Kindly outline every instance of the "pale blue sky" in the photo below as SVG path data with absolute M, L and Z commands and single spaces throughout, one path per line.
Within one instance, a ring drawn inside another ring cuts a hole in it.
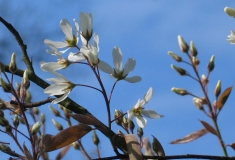
M 73 18 L 78 19 L 80 12 L 94 13 L 94 32 L 100 36 L 100 58 L 113 66 L 111 51 L 115 45 L 122 49 L 124 64 L 130 56 L 137 60 L 136 69 L 129 75 L 140 75 L 143 79 L 140 83 L 132 84 L 122 81 L 118 83 L 115 89 L 111 103 L 111 109 L 121 109 L 126 112 L 145 94 L 150 86 L 154 88 L 154 97 L 145 107 L 152 109 L 165 116 L 163 119 L 149 120 L 144 132 L 146 137 L 152 139 L 151 134 L 157 137 L 162 144 L 167 155 L 186 154 L 199 154 L 224 155 L 216 137 L 209 134 L 194 142 L 181 145 L 171 145 L 170 142 L 202 128 L 200 120 L 204 120 L 212 124 L 210 120 L 195 107 L 190 96 L 182 97 L 171 92 L 172 87 L 185 88 L 199 96 L 203 96 L 198 84 L 188 77 L 180 77 L 169 65 L 174 64 L 183 67 L 188 66 L 176 63 L 167 53 L 169 50 L 184 56 L 178 46 L 177 36 L 181 34 L 188 43 L 193 40 L 199 52 L 201 63 L 199 69 L 200 75 L 207 73 L 207 65 L 210 59 L 211 55 L 215 55 L 215 69 L 212 73 L 209 88 L 211 101 L 214 101 L 213 92 L 218 79 L 222 80 L 223 90 L 234 84 L 235 77 L 234 73 L 235 63 L 234 46 L 225 41 L 231 29 L 235 30 L 234 19 L 226 15 L 223 10 L 226 6 L 235 7 L 233 1 L 216 1 L 188 0 L 177 1 L 173 0 L 161 1 L 93 1 L 49 1 L 44 0 L 38 1 L 31 1 L 27 0 L 19 3 L 15 2 L 1 2 L 1 8 L 0 15 L 15 26 L 27 44 L 29 56 L 34 59 L 34 66 L 37 74 L 45 79 L 54 76 L 40 70 L 38 61 L 56 61 L 55 57 L 48 55 L 45 50 L 49 48 L 43 43 L 43 39 L 63 40 L 64 36 L 58 23 L 61 19 L 66 18 L 72 23 Z M 107 125 L 106 109 L 104 101 L 99 93 L 85 88 L 75 88 L 69 97 L 85 107 Z M 233 90 L 229 99 L 219 116 L 218 120 L 225 143 L 230 145 L 234 140 L 235 129 L 233 125 L 235 120 L 234 95 Z M 21 69 L 26 69 L 20 58 L 20 50 L 14 39 L 2 25 L 0 25 L 0 44 L 2 49 L 0 53 L 5 58 L 3 62 L 8 63 L 12 52 L 17 52 Z M 99 86 L 90 69 L 83 66 L 75 66 L 69 69 L 60 72 L 73 82 Z M 100 147 L 102 156 L 109 156 L 114 155 L 108 140 L 98 131 L 101 141 Z M 51 121 L 52 115 L 46 104 L 44 107 L 40 107 L 40 111 L 45 112 L 47 116 L 48 133 L 53 134 L 57 133 Z M 47 98 L 43 90 L 32 84 L 31 92 L 33 90 L 34 102 Z M 95 146 L 91 145 L 91 134 L 84 136 L 83 142 L 88 152 L 95 158 Z M 106 74 L 102 73 L 102 79 L 109 93 L 114 81 Z M 71 148 L 65 159 L 76 159 L 82 155 L 78 152 Z M 228 147 L 229 156 L 234 156 L 235 152 Z M 57 151 L 50 153 L 50 159 L 54 158 Z M 1 97 L 11 97 L 0 91 Z M 8 158 L 5 154 L 0 153 L 0 158 Z M 114 124 L 113 131 L 121 129 Z M 0 141 L 8 141 L 4 136 Z M 8 49 L 3 47 L 7 41 Z M 60 119 L 56 118 L 59 122 L 64 123 Z

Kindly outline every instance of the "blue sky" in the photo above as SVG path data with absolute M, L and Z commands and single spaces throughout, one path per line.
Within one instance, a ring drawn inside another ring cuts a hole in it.
M 111 109 L 121 109 L 126 112 L 146 93 L 150 86 L 154 88 L 154 97 L 145 107 L 152 109 L 165 116 L 163 119 L 149 120 L 145 130 L 145 137 L 149 137 L 152 141 L 151 135 L 155 135 L 162 144 L 167 155 L 186 154 L 193 154 L 224 155 L 216 137 L 209 134 L 191 143 L 179 145 L 170 145 L 171 141 L 203 128 L 199 120 L 203 120 L 213 124 L 206 116 L 195 107 L 190 96 L 181 97 L 171 92 L 172 87 L 184 88 L 199 96 L 203 96 L 198 84 L 188 77 L 180 77 L 169 65 L 174 64 L 183 67 L 187 65 L 177 64 L 166 52 L 172 51 L 186 58 L 180 51 L 176 37 L 181 34 L 188 43 L 193 40 L 198 50 L 201 63 L 199 67 L 200 75 L 207 73 L 207 65 L 210 59 L 211 55 L 215 55 L 215 69 L 212 73 L 209 86 L 210 100 L 214 101 L 213 90 L 218 80 L 222 80 L 222 90 L 234 84 L 235 76 L 233 70 L 235 63 L 234 46 L 228 43 L 226 39 L 232 29 L 235 29 L 235 23 L 234 19 L 226 15 L 223 10 L 226 6 L 235 7 L 232 1 L 216 1 L 188 0 L 176 1 L 172 0 L 164 1 L 88 1 L 45 1 L 31 1 L 27 0 L 20 3 L 12 2 L 1 2 L 4 9 L 0 11 L 0 15 L 15 26 L 28 46 L 29 56 L 33 58 L 35 70 L 38 75 L 45 79 L 54 76 L 40 70 L 39 61 L 56 61 L 55 57 L 48 55 L 45 50 L 49 48 L 43 43 L 44 39 L 63 40 L 64 36 L 58 23 L 61 19 L 66 18 L 72 23 L 73 18 L 79 19 L 79 12 L 93 13 L 94 19 L 94 32 L 98 34 L 100 39 L 100 49 L 99 58 L 112 65 L 112 50 L 115 45 L 122 49 L 124 64 L 130 56 L 137 60 L 136 69 L 129 75 L 139 75 L 143 79 L 140 83 L 132 84 L 122 81 L 117 84 L 111 102 Z M 74 89 L 69 97 L 85 107 L 107 125 L 106 109 L 104 101 L 99 93 L 90 89 L 78 87 Z M 230 97 L 220 115 L 218 121 L 225 143 L 230 144 L 235 142 L 233 122 L 235 121 L 234 92 L 232 91 Z M 20 50 L 14 39 L 2 25 L 0 25 L 0 44 L 2 49 L 0 53 L 5 63 L 9 63 L 11 53 L 16 51 L 20 69 L 26 69 L 21 60 Z M 77 65 L 60 72 L 73 82 L 98 86 L 96 79 L 88 67 Z M 108 140 L 98 133 L 101 139 L 101 156 L 109 156 L 114 155 Z M 48 108 L 49 104 L 39 108 L 42 112 L 46 113 L 47 119 L 48 133 L 53 134 L 57 133 L 51 121 L 52 115 Z M 30 90 L 33 91 L 34 101 L 39 101 L 47 97 L 40 88 L 32 84 Z M 83 140 L 84 144 L 91 156 L 95 157 L 95 146 L 91 145 L 91 134 L 87 134 Z M 102 73 L 102 78 L 108 93 L 115 81 L 106 74 Z M 83 156 L 71 148 L 65 159 L 76 159 Z M 228 147 L 229 156 L 235 156 L 235 152 Z M 50 159 L 54 158 L 58 151 L 50 153 Z M 7 98 L 11 97 L 0 91 L 1 97 Z M 7 141 L 7 137 L 1 135 L 0 141 Z M 0 158 L 8 158 L 5 154 L 0 153 Z M 114 123 L 113 130 L 117 132 L 118 128 Z M 60 122 L 67 126 L 61 119 L 54 118 Z M 5 43 L 9 46 L 4 48 Z

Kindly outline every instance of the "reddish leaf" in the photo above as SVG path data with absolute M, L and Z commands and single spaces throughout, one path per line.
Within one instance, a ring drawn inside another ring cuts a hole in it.
M 230 146 L 234 151 L 235 149 L 235 143 L 230 144 L 232 145 L 227 145 Z
M 165 156 L 164 150 L 161 144 L 156 137 L 152 135 L 153 137 L 152 147 L 154 152 L 159 156 Z
M 24 154 L 26 156 L 27 160 L 33 160 L 33 157 L 28 149 L 25 145 L 26 144 L 23 144 Z
M 56 160 L 61 160 L 66 154 L 70 148 L 70 145 L 69 145 L 65 147 L 59 152 L 60 153 L 56 156 Z
M 228 98 L 232 90 L 233 86 L 232 86 L 228 88 L 221 94 L 221 95 L 218 100 L 217 105 L 217 109 L 221 110 Z
M 59 149 L 60 148 L 64 147 L 81 138 L 93 129 L 89 126 L 84 124 L 79 124 L 74 126 L 73 126 L 66 129 L 60 132 L 56 135 L 55 136 L 47 134 L 42 138 L 39 145 L 40 145 L 40 149 L 41 149 L 46 152 L 48 152 Z
M 199 130 L 188 135 L 182 138 L 172 141 L 171 144 L 181 144 L 190 142 L 195 140 L 203 136 L 208 133 L 207 129 L 203 129 Z
M 127 143 L 127 148 L 129 156 L 129 159 L 134 160 L 143 160 L 142 152 L 141 151 L 141 147 L 135 135 L 133 134 L 127 134 L 126 136 L 125 134 L 126 145 Z
M 215 129 L 208 123 L 204 121 L 200 121 L 207 130 L 208 131 L 213 134 L 217 136 L 217 133 Z

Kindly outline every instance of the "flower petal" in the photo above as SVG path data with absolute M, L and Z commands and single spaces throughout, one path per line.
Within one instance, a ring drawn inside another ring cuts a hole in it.
M 143 110 L 142 113 L 142 115 L 147 116 L 145 117 L 156 119 L 157 118 L 161 118 L 165 116 L 159 114 L 153 110 Z
M 131 58 L 130 57 L 125 65 L 123 73 L 123 76 L 125 76 L 131 72 L 135 67 L 136 63 L 135 59 Z
M 68 46 L 68 43 L 66 42 L 50 41 L 52 40 L 46 39 L 45 38 L 44 43 L 49 46 L 54 46 L 56 48 L 63 48 Z
M 107 63 L 101 60 L 100 59 L 98 66 L 98 67 L 100 70 L 109 74 L 113 74 L 113 70 L 111 66 Z
M 134 115 L 132 110 L 128 110 L 127 112 L 128 116 L 128 119 L 131 120 L 133 119 Z
M 65 90 L 68 86 L 68 84 L 64 83 L 55 83 L 57 84 L 53 84 L 48 87 L 44 89 L 44 93 L 46 93 L 50 95 L 50 96 L 55 95 L 60 95 L 65 93 L 64 88 Z
M 145 95 L 143 99 L 142 101 L 141 99 L 140 105 L 143 106 L 149 102 L 152 98 L 153 94 L 153 89 L 151 86 L 148 91 Z
M 54 70 L 54 71 L 59 70 L 65 68 L 65 66 L 66 65 L 55 62 L 50 62 L 46 63 L 41 64 L 41 66 L 40 66 L 43 71 Z
M 235 31 L 231 31 L 231 34 L 229 35 L 227 40 L 232 44 L 235 44 Z
M 52 101 L 52 104 L 56 104 L 62 101 L 67 98 L 70 93 L 70 91 L 66 92 L 65 93 L 65 94 L 58 98 Z
M 115 69 L 117 72 L 121 72 L 122 70 L 122 53 L 119 47 L 114 47 L 112 55 L 113 55 L 113 61 Z
M 67 19 L 63 19 L 60 21 L 60 25 L 62 30 L 66 36 L 66 39 L 73 40 L 73 36 L 72 29 L 71 25 Z
M 77 54 L 70 52 L 69 57 L 68 55 L 68 60 L 72 61 L 73 62 L 78 62 L 86 59 L 85 58 L 83 55 L 84 54 L 79 53 Z
M 132 77 L 127 77 L 123 79 L 126 81 L 132 83 L 140 82 L 142 79 L 142 78 L 138 76 L 134 76 Z
M 146 125 L 147 121 L 144 117 L 140 116 L 136 116 L 136 121 L 138 125 L 140 128 L 144 128 Z
M 97 48 L 97 52 L 99 52 L 99 36 L 96 34 L 94 34 L 94 48 L 95 46 Z

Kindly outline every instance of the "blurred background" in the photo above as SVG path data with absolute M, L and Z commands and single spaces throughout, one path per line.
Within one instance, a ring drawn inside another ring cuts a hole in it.
M 75 17 L 79 22 L 79 12 L 92 13 L 94 18 L 93 25 L 93 31 L 99 35 L 100 41 L 100 47 L 99 58 L 113 66 L 112 55 L 112 50 L 115 45 L 122 49 L 124 64 L 129 57 L 136 58 L 137 64 L 135 69 L 129 76 L 139 75 L 143 78 L 141 82 L 133 84 L 123 81 L 118 82 L 111 100 L 112 117 L 115 109 L 120 109 L 125 112 L 133 107 L 139 98 L 142 98 L 150 87 L 154 87 L 154 97 L 145 107 L 156 111 L 166 117 L 159 119 L 148 119 L 148 123 L 144 130 L 144 137 L 148 137 L 152 141 L 152 134 L 159 139 L 167 155 L 191 154 L 224 155 L 216 137 L 212 134 L 208 134 L 197 140 L 187 144 L 169 144 L 174 140 L 203 128 L 199 120 L 204 120 L 211 124 L 213 123 L 205 114 L 197 109 L 193 103 L 191 96 L 180 96 L 171 92 L 172 87 L 184 88 L 200 97 L 203 95 L 199 85 L 189 77 L 181 77 L 170 67 L 171 63 L 184 68 L 193 74 L 192 70 L 186 65 L 175 62 L 166 52 L 172 51 L 180 55 L 186 60 L 186 56 L 181 52 L 178 45 L 177 36 L 182 35 L 187 43 L 193 40 L 198 51 L 198 56 L 201 62 L 199 68 L 200 75 L 207 74 L 207 65 L 212 55 L 215 55 L 215 68 L 210 77 L 209 92 L 212 103 L 215 98 L 213 92 L 218 80 L 222 80 L 222 91 L 234 84 L 235 78 L 234 70 L 235 66 L 234 46 L 225 41 L 231 30 L 235 29 L 235 23 L 234 19 L 226 15 L 223 10 L 227 6 L 235 8 L 233 1 L 193 0 L 189 1 L 185 0 L 179 1 L 170 0 L 166 1 L 156 1 L 152 0 L 146 1 L 90 1 L 77 1 L 73 0 L 67 1 L 60 0 L 48 1 L 44 0 L 36 1 L 25 0 L 20 2 L 12 1 L 0 1 L 0 16 L 13 25 L 19 33 L 27 47 L 29 57 L 33 59 L 33 64 L 36 74 L 44 79 L 54 77 L 54 75 L 42 71 L 39 65 L 40 61 L 54 62 L 57 58 L 46 53 L 47 46 L 43 43 L 44 39 L 59 41 L 64 40 L 64 35 L 60 28 L 59 21 L 64 18 L 68 19 L 72 24 Z M 94 115 L 107 125 L 107 116 L 105 104 L 102 96 L 99 92 L 83 87 L 76 87 L 72 92 L 69 97 L 86 108 Z M 235 143 L 235 126 L 234 90 L 228 100 L 220 114 L 218 120 L 219 125 L 225 144 Z M 11 55 L 14 51 L 17 55 L 18 68 L 25 70 L 26 66 L 21 60 L 22 54 L 19 46 L 13 36 L 4 26 L 0 23 L 0 60 L 9 65 Z M 74 65 L 65 70 L 59 71 L 74 83 L 86 84 L 100 88 L 90 68 L 84 65 Z M 47 133 L 54 135 L 58 133 L 51 120 L 53 118 L 62 124 L 66 129 L 67 125 L 61 118 L 54 117 L 48 107 L 50 103 L 39 108 L 40 112 L 46 113 Z M 99 132 L 97 133 L 101 141 L 100 148 L 102 157 L 115 155 L 108 139 Z M 82 140 L 87 151 L 93 158 L 97 158 L 96 147 L 92 143 L 92 133 L 88 133 Z M 46 99 L 48 95 L 44 94 L 43 89 L 32 83 L 30 89 L 34 102 Z M 85 159 L 79 151 L 70 148 L 64 159 Z M 109 94 L 114 80 L 102 71 L 102 80 Z M 15 144 L 8 135 L 1 133 L 0 141 L 9 142 L 13 150 L 19 151 Z M 8 102 L 12 96 L 0 90 L 0 97 Z M 50 159 L 54 159 L 60 150 L 49 152 Z M 0 151 L 0 159 L 6 159 L 10 157 Z M 235 152 L 229 147 L 228 152 L 230 156 L 235 156 Z M 112 130 L 116 131 L 121 128 L 113 124 Z M 28 141 L 22 138 L 21 143 L 25 143 L 30 147 Z M 21 78 L 15 76 L 15 82 L 21 82 Z M 7 113 L 6 117 L 10 120 L 14 118 Z M 26 129 L 23 125 L 20 129 L 26 133 Z M 57 109 L 59 105 L 51 105 Z M 35 123 L 30 119 L 30 124 Z M 78 122 L 72 121 L 73 125 Z M 64 53 L 66 58 L 68 53 Z

